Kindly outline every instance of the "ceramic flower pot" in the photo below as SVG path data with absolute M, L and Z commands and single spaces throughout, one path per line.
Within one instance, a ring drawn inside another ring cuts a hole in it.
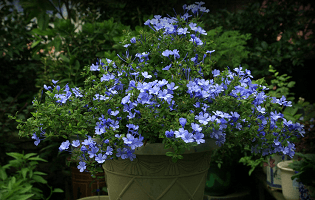
M 267 183 L 269 187 L 275 189 L 280 190 L 282 189 L 281 180 L 281 172 L 277 165 L 279 162 L 283 161 L 281 155 L 272 155 L 274 156 L 270 156 L 268 160 L 268 166 L 266 166 L 266 171 Z M 291 158 L 286 155 L 285 154 L 284 160 L 286 161 L 290 159 Z M 294 159 L 297 159 L 296 155 L 295 157 L 294 155 Z
M 206 195 L 215 196 L 220 196 L 229 194 L 233 192 L 233 187 L 232 180 L 234 180 L 236 171 L 232 168 L 231 167 L 221 166 L 221 168 L 218 168 L 217 164 L 213 162 L 214 163 L 210 163 L 210 166 L 207 177 L 205 189 L 205 193 Z
M 185 151 L 183 154 L 183 159 L 179 159 L 177 163 L 173 163 L 171 157 L 165 156 L 166 152 L 173 151 L 172 149 L 164 149 L 164 144 L 160 143 L 148 143 L 144 146 L 137 148 L 135 152 L 137 158 L 132 161 L 128 159 L 107 160 L 103 165 L 105 176 L 109 198 L 112 200 L 126 200 L 135 199 L 140 200 L 157 199 L 161 200 L 178 199 L 184 199 L 199 200 L 203 199 L 207 174 L 210 166 L 210 161 L 211 153 L 217 146 L 215 140 L 209 139 L 204 143 Z
M 283 195 L 286 200 L 298 200 L 299 198 L 299 185 L 295 178 L 295 180 L 291 180 L 291 177 L 295 174 L 293 169 L 289 168 L 288 165 L 294 161 L 291 160 L 289 161 L 283 161 L 278 163 L 277 165 L 278 167 L 281 171 L 281 179 L 282 191 Z
M 299 188 L 300 196 L 299 200 L 315 200 L 315 198 L 312 197 L 315 197 L 315 188 L 314 188 L 310 186 L 304 185 L 304 184 L 300 182 L 299 184 Z
M 90 197 L 86 197 L 78 199 L 79 200 L 109 200 L 109 197 L 107 196 L 92 196 Z

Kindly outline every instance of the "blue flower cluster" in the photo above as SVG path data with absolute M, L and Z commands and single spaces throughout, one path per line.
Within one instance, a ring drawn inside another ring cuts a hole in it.
M 282 143 L 292 135 L 301 135 L 305 133 L 303 127 L 298 123 L 294 124 L 284 119 L 282 114 L 275 111 L 267 112 L 265 105 L 266 101 L 285 106 L 291 106 L 291 102 L 287 102 L 284 96 L 280 99 L 271 99 L 263 92 L 268 88 L 252 83 L 250 70 L 242 71 L 242 67 L 233 69 L 236 73 L 227 70 L 221 73 L 218 69 L 212 71 L 214 79 L 208 80 L 191 75 L 191 68 L 183 69 L 186 80 L 177 79 L 172 75 L 172 80 L 158 79 L 157 71 L 142 70 L 140 64 L 145 67 L 148 63 L 150 52 L 136 53 L 139 63 L 138 67 L 134 62 L 129 66 L 117 67 L 114 61 L 106 58 L 107 64 L 101 62 L 91 65 L 89 69 L 90 73 L 101 73 L 98 80 L 93 80 L 95 83 L 93 100 L 98 107 L 86 107 L 90 109 L 98 109 L 98 120 L 95 125 L 94 137 L 88 136 L 84 141 L 76 140 L 71 143 L 68 139 L 60 145 L 59 150 L 63 151 L 72 148 L 80 148 L 82 155 L 78 168 L 82 173 L 86 168 L 86 160 L 93 159 L 100 165 L 114 156 L 132 160 L 136 157 L 134 153 L 136 148 L 142 146 L 144 138 L 143 134 L 144 129 L 139 122 L 145 114 L 154 113 L 156 119 L 165 119 L 166 115 L 178 112 L 181 117 L 172 124 L 173 129 L 165 127 L 162 134 L 155 136 L 164 139 L 169 143 L 173 141 L 182 141 L 186 143 L 205 143 L 205 137 L 215 138 L 218 146 L 224 145 L 227 135 L 234 131 L 249 131 L 248 127 L 258 126 L 256 136 L 251 139 L 254 143 L 257 137 L 262 143 L 252 146 L 252 153 L 262 153 L 263 156 L 280 152 L 293 157 L 294 153 L 294 144 L 288 141 L 286 146 Z M 176 18 L 162 18 L 157 14 L 154 19 L 144 22 L 155 32 L 164 29 L 163 34 L 175 40 L 175 35 L 186 36 L 188 28 L 181 27 L 172 24 L 177 22 Z M 61 91 L 59 86 L 54 86 L 56 90 L 45 85 L 45 90 L 53 90 L 55 102 L 61 106 L 66 106 L 70 101 L 74 102 L 83 100 L 88 92 L 75 88 L 70 89 L 68 85 Z M 248 103 L 251 107 L 245 112 L 238 112 L 234 110 L 213 110 L 224 97 L 232 102 L 237 102 L 236 107 Z M 190 35 L 190 41 L 197 46 L 202 46 L 203 42 L 196 34 L 208 34 L 200 27 L 193 23 L 189 23 L 189 28 L 196 33 Z M 181 58 L 178 49 L 166 49 L 161 52 L 162 57 L 168 58 L 175 65 L 175 60 Z M 203 2 L 197 3 L 197 5 L 183 6 L 184 10 L 191 11 L 196 15 L 200 12 L 210 12 L 201 6 Z M 187 114 L 183 105 L 183 98 L 191 106 L 195 108 Z M 132 38 L 129 44 L 123 45 L 127 48 L 137 43 L 137 38 Z M 169 72 L 175 68 L 170 64 L 162 68 L 163 71 Z M 198 55 L 190 59 L 196 67 Z M 121 60 L 127 62 L 130 53 L 126 50 L 126 61 L 118 55 Z M 33 137 L 36 141 L 35 146 L 41 141 L 34 133 Z M 190 16 L 186 13 L 180 18 L 187 20 Z M 107 110 L 101 110 L 101 106 L 108 105 Z M 127 129 L 129 130 L 120 134 L 112 134 Z M 200 66 L 198 77 L 202 77 L 202 71 Z M 101 138 L 101 142 L 97 142 L 93 137 Z M 208 52 L 211 56 L 212 51 L 206 51 L 205 57 Z M 174 56 L 174 63 L 169 57 Z M 58 82 L 53 80 L 54 85 Z M 283 124 L 279 123 L 282 118 Z M 151 71 L 155 76 L 150 75 Z M 271 143 L 270 134 L 273 140 Z M 163 122 L 160 127 L 164 127 Z M 102 90 L 95 89 L 97 87 Z

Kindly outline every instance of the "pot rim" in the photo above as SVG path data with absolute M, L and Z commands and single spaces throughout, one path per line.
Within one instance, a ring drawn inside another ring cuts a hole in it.
M 139 155 L 164 155 L 168 152 L 174 152 L 173 148 L 164 149 L 165 144 L 161 143 L 150 143 L 148 142 L 145 146 L 137 147 L 135 150 L 134 154 Z M 185 152 L 181 154 L 186 154 L 197 153 L 201 152 L 212 151 L 220 147 L 215 144 L 216 140 L 211 138 L 209 139 L 205 139 L 205 143 L 202 143 L 194 147 L 191 147 L 190 150 L 186 149 L 185 148 Z
M 294 172 L 294 170 L 293 169 L 288 167 L 288 164 L 292 163 L 294 160 L 289 160 L 285 161 L 282 161 L 277 164 L 277 167 L 281 169 L 282 170 L 289 172 Z

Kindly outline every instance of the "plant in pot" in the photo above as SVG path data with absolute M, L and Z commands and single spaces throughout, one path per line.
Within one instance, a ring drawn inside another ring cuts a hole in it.
M 294 156 L 294 144 L 288 140 L 304 133 L 303 127 L 298 123 L 293 124 L 285 119 L 279 111 L 281 105 L 291 106 L 284 98 L 273 99 L 265 95 L 266 87 L 251 83 L 251 72 L 240 67 L 234 69 L 235 73 L 227 69 L 223 71 L 215 70 L 208 73 L 202 73 L 211 63 L 210 59 L 205 59 L 212 51 L 205 50 L 201 39 L 206 33 L 197 23 L 199 19 L 199 12 L 208 12 L 202 2 L 183 7 L 186 12 L 183 16 L 168 18 L 155 15 L 154 19 L 144 22 L 155 32 L 144 32 L 138 37 L 126 37 L 122 44 L 126 49 L 126 55 L 113 60 L 107 59 L 85 67 L 82 73 L 86 80 L 83 88 L 55 85 L 59 82 L 52 79 L 53 87 L 44 85 L 46 90 L 44 102 L 35 99 L 32 104 L 37 110 L 27 121 L 17 120 L 21 123 L 18 127 L 20 136 L 31 136 L 37 141 L 52 137 L 62 137 L 66 140 L 60 144 L 60 151 L 71 151 L 71 147 L 79 149 L 80 160 L 77 167 L 81 172 L 88 171 L 94 174 L 104 169 L 108 193 L 111 199 L 185 199 L 203 199 L 207 173 L 210 165 L 211 152 L 225 143 L 228 138 L 243 138 L 246 143 L 252 145 L 251 153 L 266 155 L 278 152 Z M 133 60 L 128 50 L 138 52 Z M 190 9 L 196 17 L 188 21 Z M 78 140 L 68 141 L 74 136 L 78 136 Z M 203 76 L 211 76 L 211 80 L 205 80 Z M 248 134 L 254 131 L 258 134 Z
M 298 161 L 294 161 L 293 163 L 289 164 L 289 167 L 295 170 L 296 174 L 291 177 L 293 181 L 296 177 L 300 184 L 299 189 L 300 195 L 300 199 L 304 200 L 309 199 L 315 199 L 315 179 L 314 175 L 315 165 L 314 160 L 315 162 L 315 126 L 314 128 L 315 122 L 314 118 L 315 116 L 315 105 L 308 104 L 308 109 L 305 109 L 305 117 L 302 122 L 304 125 L 306 131 L 305 136 L 295 143 L 296 147 L 296 153 L 299 157 Z
M 73 199 L 77 199 L 85 197 L 93 196 L 106 195 L 108 194 L 103 170 L 99 169 L 100 172 L 93 174 L 93 176 L 88 172 L 80 172 L 80 171 L 77 167 L 77 163 L 80 162 L 80 150 L 83 145 L 81 143 L 79 146 L 75 147 L 76 146 L 71 146 L 71 155 L 67 157 L 67 166 L 71 168 L 72 187 Z M 73 137 L 74 138 L 70 138 L 70 142 L 76 141 L 76 139 L 79 139 L 80 143 L 84 141 L 84 139 Z M 62 151 L 58 152 L 62 154 Z M 92 158 L 90 158 L 91 162 Z
M 294 93 L 290 93 L 290 89 L 295 85 L 295 81 L 287 81 L 291 77 L 286 74 L 278 75 L 279 73 L 272 67 L 274 66 L 269 65 L 269 72 L 273 73 L 273 78 L 268 85 L 264 78 L 258 80 L 262 81 L 262 85 L 268 87 L 269 91 L 265 94 L 273 98 L 280 98 L 283 96 L 288 99 L 292 101 L 292 106 L 288 107 L 282 106 L 281 111 L 286 119 L 290 120 L 294 123 L 298 122 L 302 123 L 301 118 L 302 114 L 301 113 L 302 110 L 309 110 L 309 102 L 304 102 L 304 98 L 300 98 L 296 104 L 294 101 Z M 250 176 L 257 166 L 264 166 L 275 167 L 277 163 L 275 163 L 275 159 L 271 158 L 270 160 L 270 156 L 263 156 L 257 155 L 255 156 L 251 155 L 247 155 L 249 151 L 244 151 L 243 157 L 238 161 L 244 164 L 251 167 L 249 174 Z M 248 146 L 246 146 L 242 149 L 248 150 Z M 253 83 L 257 83 L 257 81 L 253 81 Z M 295 139 L 291 141 L 296 141 Z

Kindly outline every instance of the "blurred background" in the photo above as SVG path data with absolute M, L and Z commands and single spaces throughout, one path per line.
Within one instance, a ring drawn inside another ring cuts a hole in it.
M 18 138 L 17 122 L 8 118 L 9 114 L 13 115 L 18 111 L 18 117 L 25 120 L 31 116 L 30 112 L 34 111 L 31 103 L 34 97 L 41 98 L 44 84 L 51 85 L 51 79 L 58 80 L 61 85 L 68 83 L 71 85 L 82 86 L 84 80 L 80 73 L 83 67 L 96 62 L 98 58 L 113 58 L 118 54 L 125 53 L 124 49 L 117 43 L 124 38 L 125 30 L 129 30 L 132 34 L 138 35 L 140 29 L 151 30 L 143 24 L 148 19 L 152 19 L 155 14 L 164 17 L 183 14 L 183 4 L 191 5 L 196 1 L 189 0 L 148 1 L 106 0 L 100 1 L 66 0 L 0 0 L 0 83 L 0 165 L 3 166 L 13 158 L 6 156 L 6 152 L 32 153 L 33 151 L 49 162 L 38 165 L 38 169 L 48 174 L 44 177 L 51 186 L 63 189 L 65 193 L 54 193 L 51 199 L 71 199 L 71 176 L 70 169 L 65 164 L 67 154 L 58 154 L 58 150 L 61 140 L 43 142 L 38 146 L 34 146 L 34 140 L 27 138 Z M 314 2 L 303 0 L 268 0 L 228 0 L 216 1 L 204 0 L 204 6 L 211 11 L 203 14 L 202 19 L 206 31 L 213 31 L 213 35 L 208 38 L 211 50 L 216 50 L 211 56 L 214 68 L 222 70 L 227 66 L 231 68 L 241 66 L 252 71 L 254 79 L 264 78 L 273 90 L 295 102 L 301 97 L 311 104 L 315 103 L 314 52 L 314 37 L 313 33 L 315 20 L 314 11 Z M 282 78 L 278 78 L 269 71 L 269 64 L 280 74 Z M 39 184 L 35 186 L 39 188 L 46 194 L 49 188 Z M 12 174 L 16 172 L 12 168 L 7 174 Z

